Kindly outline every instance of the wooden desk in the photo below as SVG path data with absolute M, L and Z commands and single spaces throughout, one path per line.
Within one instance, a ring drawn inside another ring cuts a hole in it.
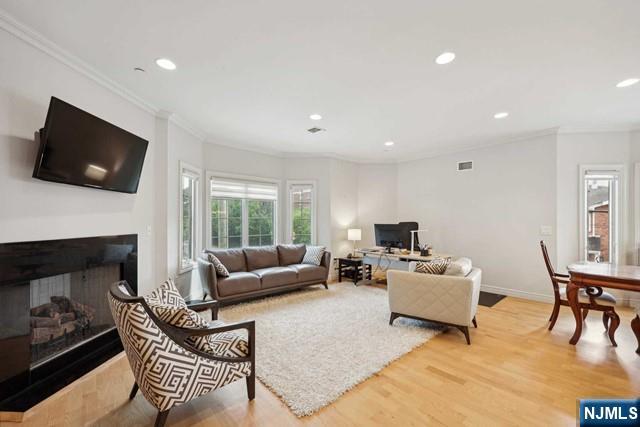
M 578 292 L 580 287 L 589 287 L 606 288 L 638 292 L 640 292 L 640 267 L 634 266 L 599 263 L 590 263 L 582 262 L 568 265 L 570 280 L 566 288 L 567 297 L 576 322 L 576 329 L 569 343 L 574 345 L 579 341 L 582 331 L 583 321 L 578 302 Z

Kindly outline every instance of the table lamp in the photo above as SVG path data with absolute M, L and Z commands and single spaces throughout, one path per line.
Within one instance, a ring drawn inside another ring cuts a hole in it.
M 347 237 L 349 241 L 353 241 L 353 255 L 355 258 L 356 254 L 356 241 L 360 241 L 361 239 L 361 229 L 357 229 L 356 228 L 352 229 L 348 229 L 347 232 Z

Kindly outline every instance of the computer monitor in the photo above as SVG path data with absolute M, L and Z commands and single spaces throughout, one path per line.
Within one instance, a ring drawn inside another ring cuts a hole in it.
M 375 224 L 374 228 L 376 243 L 377 246 L 388 248 L 410 249 L 411 243 L 411 230 L 418 230 L 418 222 L 402 222 L 397 224 Z M 419 245 L 418 244 L 416 235 L 415 245 Z

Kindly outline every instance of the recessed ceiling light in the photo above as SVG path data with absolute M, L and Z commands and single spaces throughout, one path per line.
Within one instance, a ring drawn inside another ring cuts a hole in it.
M 494 115 L 494 118 L 499 119 L 505 118 L 510 115 L 509 114 L 508 112 L 499 112 Z
M 639 78 L 630 78 L 619 82 L 615 87 L 622 88 L 630 86 L 631 86 L 639 82 L 640 80 Z
M 323 117 L 319 114 L 312 114 L 308 117 L 312 120 L 321 120 L 322 118 Z
M 394 145 L 394 142 L 392 141 L 388 141 L 384 143 L 385 146 L 390 147 Z
M 175 63 L 169 59 L 165 58 L 159 58 L 154 62 L 160 67 L 167 70 L 174 70 L 177 68 Z
M 456 57 L 455 53 L 451 52 L 445 52 L 441 54 L 435 59 L 436 63 L 440 65 L 444 65 L 449 63 L 453 61 Z

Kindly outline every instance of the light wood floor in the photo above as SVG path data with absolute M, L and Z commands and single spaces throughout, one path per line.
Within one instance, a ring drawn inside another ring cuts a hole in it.
M 451 329 L 406 355 L 314 415 L 301 419 L 296 418 L 279 399 L 258 382 L 256 400 L 247 402 L 244 381 L 238 382 L 171 411 L 167 426 L 292 426 L 307 424 L 315 426 L 384 425 L 558 425 L 575 426 L 576 399 L 583 397 L 631 397 L 640 395 L 640 357 L 635 353 L 636 341 L 628 325 L 633 315 L 629 310 L 619 309 L 622 322 L 617 334 L 618 348 L 611 347 L 603 332 L 603 327 L 598 313 L 590 313 L 582 340 L 576 347 L 567 344 L 572 332 L 573 320 L 568 309 L 564 308 L 553 333 L 546 330 L 551 305 L 508 297 L 492 308 L 480 307 L 478 317 L 479 329 L 472 331 L 472 345 L 468 347 L 459 331 Z M 86 425 L 109 426 L 152 426 L 156 413 L 140 394 L 130 403 L 127 398 L 133 379 L 125 357 L 120 355 L 30 411 L 23 423 L 0 423 L 1 427 L 36 426 L 79 426 Z

